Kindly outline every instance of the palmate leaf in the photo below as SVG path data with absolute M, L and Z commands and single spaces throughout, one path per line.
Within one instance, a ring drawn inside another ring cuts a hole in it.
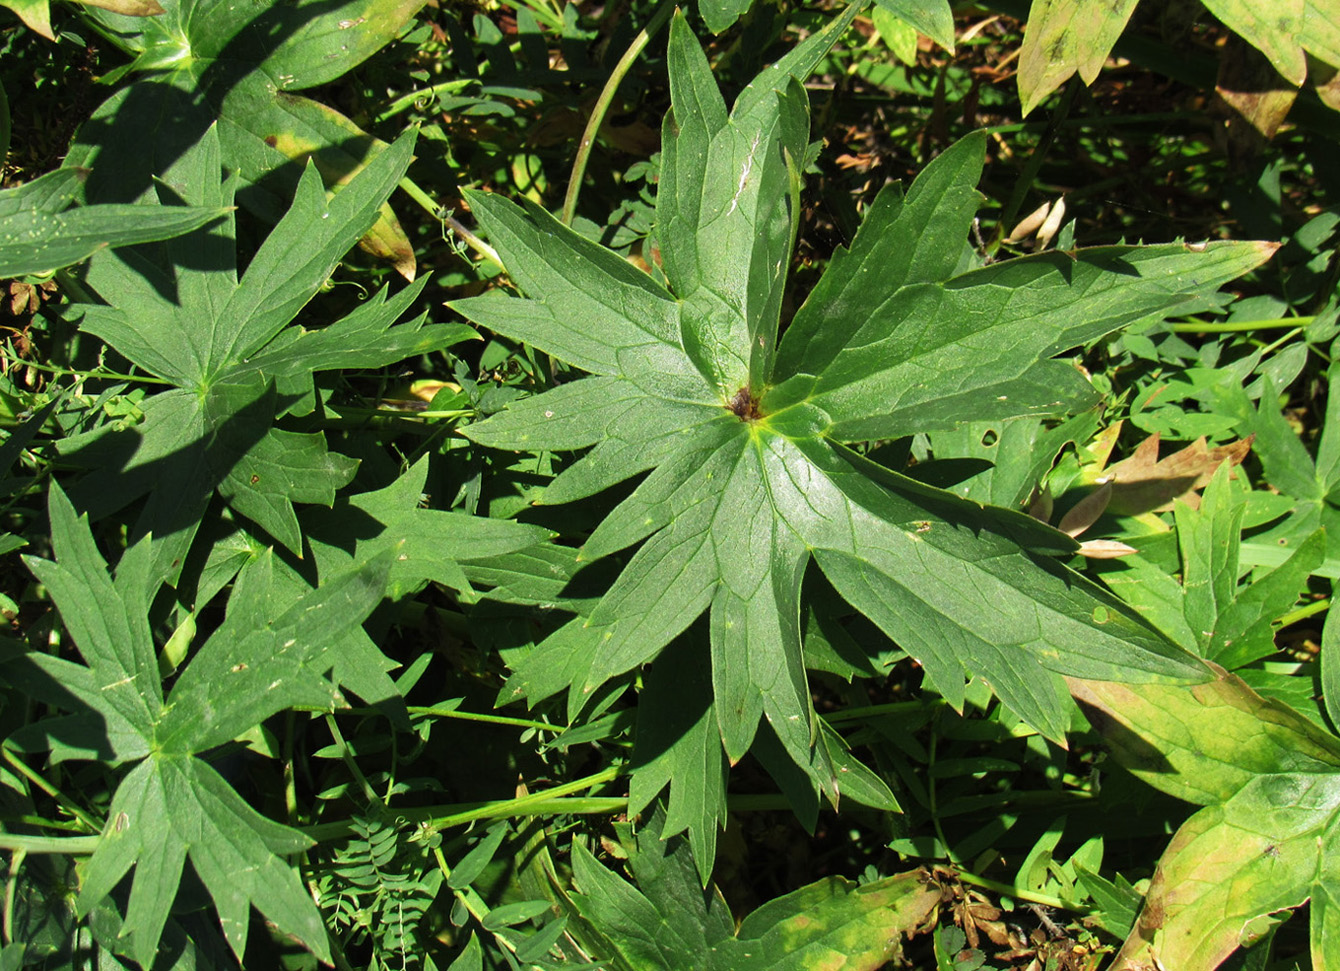
M 328 188 L 342 188 L 387 147 L 333 108 L 294 93 L 341 77 L 393 39 L 421 6 L 424 0 L 344 0 L 338 3 L 322 2 L 234 4 L 213 0 L 166 0 L 161 17 L 133 19 L 114 11 L 92 11 L 113 41 L 137 59 L 130 69 L 146 71 L 103 104 L 79 133 L 67 164 L 99 165 L 88 189 L 91 200 L 129 202 L 150 188 L 150 178 L 169 168 L 217 121 L 224 163 L 243 183 L 238 199 L 251 210 L 278 220 L 307 161 L 312 160 Z M 392 261 L 408 280 L 416 275 L 413 249 L 390 207 L 383 202 L 363 242 L 365 248 Z
M 908 872 L 857 887 L 839 876 L 820 880 L 769 902 L 750 913 L 737 926 L 716 886 L 704 891 L 695 878 L 695 864 L 683 840 L 662 841 L 673 829 L 659 809 L 638 834 L 621 834 L 637 887 L 603 867 L 580 844 L 573 844 L 574 879 L 580 891 L 571 901 L 591 932 L 591 948 L 611 967 L 629 971 L 797 971 L 814 967 L 874 971 L 901 956 L 903 938 L 919 931 L 941 900 L 941 892 L 919 872 Z
M 194 230 L 224 215 L 225 209 L 204 207 L 164 207 L 115 204 L 67 208 L 89 173 L 83 169 L 63 168 L 44 175 L 24 185 L 0 191 L 0 276 L 11 277 L 54 270 L 77 263 L 106 247 L 131 245 L 170 238 Z
M 1114 589 L 1178 643 L 1197 654 L 1231 670 L 1276 653 L 1274 620 L 1291 609 L 1307 586 L 1308 579 L 1322 564 L 1326 548 L 1325 533 L 1318 529 L 1301 542 L 1282 565 L 1248 583 L 1240 583 L 1241 528 L 1246 504 L 1241 492 L 1229 485 L 1230 464 L 1224 461 L 1205 488 L 1198 510 L 1179 502 L 1174 510 L 1182 568 L 1180 581 L 1149 563 L 1137 563 L 1110 576 Z
M 591 449 L 548 486 L 543 502 L 573 501 L 645 472 L 651 472 L 590 536 L 580 554 L 590 561 L 642 543 L 596 608 L 562 628 L 520 662 L 508 687 L 533 701 L 569 688 L 569 711 L 575 715 L 601 685 L 652 660 L 707 610 L 713 710 L 726 757 L 741 759 L 764 720 L 788 756 L 835 800 L 842 786 L 811 706 L 801 648 L 799 591 L 812 558 L 839 592 L 924 666 L 928 685 L 961 706 L 966 675 L 981 677 L 1016 712 L 1053 739 L 1063 736 L 1069 716 L 1062 674 L 1109 680 L 1200 679 L 1204 669 L 1111 596 L 1046 556 L 1075 549 L 1070 539 L 1021 515 L 963 500 L 889 472 L 846 446 L 989 419 L 1065 415 L 1097 399 L 1079 370 L 1053 356 L 1130 323 L 1204 304 L 1219 285 L 1263 262 L 1273 247 L 1252 243 L 1121 247 L 1034 256 L 956 275 L 975 206 L 985 138 L 973 135 L 942 154 L 904 195 L 894 186 L 879 194 L 849 252 L 839 254 L 777 345 L 781 301 L 798 205 L 798 166 L 808 136 L 806 99 L 794 75 L 774 70 L 749 87 L 728 115 L 701 50 L 681 18 L 672 27 L 669 57 L 673 110 L 666 123 L 657 215 L 667 289 L 533 207 L 474 193 L 470 202 L 525 299 L 486 296 L 453 303 L 466 317 L 594 374 L 514 405 L 465 433 L 481 444 L 510 449 Z M 717 820 L 710 797 L 694 827 L 707 832 Z M 715 778 L 711 766 L 685 779 Z
M 358 463 L 327 451 L 324 435 L 275 428 L 276 416 L 311 409 L 314 371 L 385 365 L 452 344 L 474 334 L 462 325 L 423 325 L 423 317 L 395 326 L 423 287 L 414 284 L 388 300 L 385 289 L 345 318 L 311 332 L 291 323 L 374 219 L 411 159 L 412 134 L 389 148 L 352 183 L 329 200 L 313 168 L 303 177 L 293 204 L 238 280 L 231 218 L 218 231 L 193 233 L 159 252 L 125 251 L 98 255 L 90 265 L 87 283 L 107 304 L 77 306 L 81 328 L 101 338 L 140 367 L 176 386 L 143 402 L 144 422 L 130 429 L 103 429 L 64 440 L 60 447 L 73 462 L 102 470 L 73 491 L 78 504 L 95 515 L 107 514 L 147 494 L 134 536 L 154 536 L 154 570 L 174 583 L 207 503 L 216 490 L 235 509 L 295 553 L 302 549 L 294 503 L 332 504 L 336 491 L 351 480 Z M 163 191 L 214 206 L 228 205 L 232 185 L 222 184 L 219 142 L 213 128 L 165 174 Z
M 196 755 L 227 742 L 276 713 L 296 705 L 330 710 L 347 705 L 337 686 L 325 674 L 340 663 L 334 648 L 343 632 L 360 623 L 381 599 L 395 551 L 362 561 L 299 598 L 273 598 L 273 555 L 260 556 L 243 571 L 232 593 L 224 623 L 197 651 L 164 699 L 148 621 L 149 605 L 162 580 L 153 576 L 151 544 L 145 540 L 128 550 L 111 578 L 87 525 L 57 486 L 52 486 L 49 505 L 56 562 L 27 557 L 25 561 L 50 592 L 85 663 L 81 664 L 37 652 L 8 659 L 5 677 L 34 696 L 76 714 L 50 723 L 52 733 L 76 733 L 62 741 L 90 752 L 112 751 L 111 762 L 141 760 L 120 783 L 112 800 L 103 834 L 85 870 L 77 911 L 86 916 L 135 867 L 123 933 L 140 965 L 151 966 L 188 858 L 215 902 L 225 937 L 239 958 L 244 952 L 251 904 L 325 960 L 330 954 L 320 914 L 286 857 L 311 845 L 305 835 L 268 820 L 246 805 L 219 774 Z

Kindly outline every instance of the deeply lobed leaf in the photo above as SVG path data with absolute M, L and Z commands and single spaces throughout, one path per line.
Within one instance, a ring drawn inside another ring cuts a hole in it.
M 1075 549 L 1071 540 L 1016 514 L 960 500 L 879 467 L 843 446 L 992 419 L 1069 414 L 1097 399 L 1081 372 L 1055 355 L 1137 321 L 1212 305 L 1217 287 L 1268 258 L 1270 244 L 1210 243 L 1052 253 L 961 272 L 985 138 L 972 135 L 930 164 L 904 197 L 894 188 L 880 194 L 850 250 L 837 256 L 776 347 L 781 292 L 797 214 L 797 168 L 805 143 L 805 95 L 791 74 L 768 72 L 727 112 L 703 55 L 681 17 L 671 31 L 672 113 L 666 119 L 657 215 L 668 292 L 536 209 L 475 196 L 475 210 L 524 296 L 474 298 L 452 305 L 475 321 L 598 375 L 541 393 L 466 431 L 478 443 L 519 450 L 592 448 L 549 486 L 543 501 L 565 503 L 650 471 L 587 539 L 580 556 L 591 561 L 641 543 L 600 603 L 521 659 L 504 695 L 537 700 L 566 689 L 573 717 L 608 683 L 643 665 L 648 698 L 661 678 L 675 677 L 683 687 L 667 692 L 694 713 L 683 741 L 641 761 L 633 783 L 639 806 L 675 771 L 698 816 L 674 818 L 703 850 L 719 815 L 719 757 L 701 747 L 701 713 L 711 713 L 728 760 L 740 759 L 760 729 L 834 801 L 843 787 L 809 699 L 801 640 L 801 581 L 812 558 L 841 594 L 922 664 L 929 685 L 960 706 L 966 677 L 981 677 L 1014 710 L 1050 737 L 1061 738 L 1070 718 L 1063 675 L 1109 680 L 1204 681 L 1205 669 L 1108 594 L 1045 556 Z M 711 698 L 685 676 L 694 620 L 708 612 Z M 885 802 L 877 787 L 860 786 L 861 798 Z

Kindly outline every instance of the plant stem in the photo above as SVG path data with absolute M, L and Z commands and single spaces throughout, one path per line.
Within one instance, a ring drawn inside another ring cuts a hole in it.
M 472 78 L 468 78 L 442 82 L 432 86 L 405 94 L 395 100 L 378 116 L 377 121 L 381 122 L 407 109 L 426 98 L 430 98 L 442 93 L 455 94 L 463 90 L 477 80 Z
M 369 804 L 376 804 L 384 807 L 385 803 L 379 797 L 358 765 L 341 732 L 333 715 L 327 714 L 325 718 L 326 725 L 339 749 L 342 760 L 362 790 L 364 797 Z
M 0 833 L 0 850 L 21 851 L 31 854 L 49 854 L 90 855 L 95 851 L 101 840 L 101 836 L 57 837 L 46 837 L 7 833 Z
M 938 715 L 931 722 L 932 731 L 928 745 L 927 778 L 928 807 L 935 833 L 944 849 L 947 859 L 956 867 L 961 866 L 961 862 L 947 838 L 939 814 L 936 782 L 936 778 L 932 770 L 936 763 L 936 749 L 939 736 L 938 727 L 940 720 Z
M 1169 329 L 1176 333 L 1226 333 L 1249 332 L 1261 330 L 1299 328 L 1307 326 L 1315 320 L 1311 315 L 1289 318 L 1281 318 L 1225 323 L 1205 323 L 1191 322 L 1172 324 Z
M 8 866 L 8 878 L 5 886 L 3 902 L 3 914 L 0 920 L 0 936 L 6 949 L 13 943 L 13 919 L 15 896 L 18 877 L 27 854 L 25 850 L 15 850 Z
M 442 222 L 482 257 L 490 262 L 500 270 L 504 269 L 501 259 L 493 248 L 461 224 L 453 217 L 442 210 L 427 193 L 407 176 L 400 180 L 399 187 L 432 216 Z
M 566 730 L 564 726 L 518 718 L 465 711 L 438 706 L 407 706 L 407 710 L 410 715 L 423 715 L 468 721 L 525 728 L 556 733 L 560 733 Z M 341 709 L 340 714 L 372 716 L 379 714 L 376 709 L 368 708 Z
M 1011 898 L 1063 910 L 1084 914 L 1092 912 L 1094 908 L 1053 896 L 1015 887 L 1015 886 L 968 872 L 956 865 L 953 869 L 954 874 L 961 882 L 980 887 Z
M 662 27 L 677 6 L 672 0 L 662 0 L 660 7 L 647 26 L 640 30 L 614 68 L 595 104 L 578 146 L 562 209 L 561 222 L 571 226 L 590 154 L 596 137 L 621 82 L 655 33 Z
M 173 386 L 175 382 L 147 375 L 136 375 L 96 370 L 82 370 L 66 368 L 60 366 L 25 360 L 15 361 L 16 365 L 59 375 L 77 376 L 83 379 L 122 380 L 165 386 Z
M 81 809 L 58 788 L 28 766 L 6 746 L 0 746 L 5 760 L 16 770 L 55 801 L 80 822 L 87 833 L 99 833 L 102 827 L 99 823 Z
M 567 784 L 512 799 L 484 802 L 390 810 L 399 818 L 411 823 L 422 823 L 440 829 L 488 818 L 553 814 L 598 814 L 618 812 L 627 808 L 627 799 L 623 797 L 586 797 L 579 799 L 562 798 L 616 779 L 622 772 L 621 766 L 612 766 L 605 770 Z M 319 842 L 341 838 L 351 831 L 347 822 L 321 824 L 300 828 L 304 834 Z
M 1291 625 L 1307 618 L 1326 611 L 1331 605 L 1331 598 L 1324 598 L 1290 611 L 1276 619 L 1275 624 L 1282 628 Z
M 412 715 L 426 715 L 461 720 L 518 727 L 550 732 L 561 733 L 566 729 L 562 726 L 513 717 L 492 715 L 438 707 L 430 707 L 408 706 L 408 712 Z

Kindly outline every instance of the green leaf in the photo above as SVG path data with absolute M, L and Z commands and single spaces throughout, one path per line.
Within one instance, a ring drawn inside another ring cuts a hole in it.
M 1333 905 L 1337 892 L 1335 833 L 1340 816 L 1340 742 L 1285 705 L 1259 696 L 1234 676 L 1221 674 L 1217 680 L 1185 691 L 1150 685 L 1073 684 L 1091 720 L 1124 765 L 1155 787 L 1205 806 L 1178 829 L 1158 864 L 1141 915 L 1116 962 L 1117 966 L 1216 967 L 1238 947 L 1251 942 L 1266 929 L 1273 913 L 1311 901 L 1313 967 L 1336 967 L 1336 915 Z
M 1228 463 L 1224 464 L 1204 491 L 1198 512 L 1180 503 L 1175 513 L 1183 565 L 1184 609 L 1188 627 L 1196 634 L 1198 654 L 1229 668 L 1239 667 L 1276 652 L 1272 622 L 1291 608 L 1306 589 L 1308 577 L 1324 562 L 1325 536 L 1319 530 L 1296 548 L 1284 564 L 1240 590 L 1238 581 L 1243 505 L 1240 495 L 1228 485 Z
M 1236 676 L 1220 671 L 1215 680 L 1189 687 L 1070 680 L 1070 688 L 1094 728 L 1101 734 L 1122 765 L 1153 787 L 1181 799 L 1201 805 L 1222 804 L 1258 776 L 1281 772 L 1324 775 L 1340 769 L 1340 743 L 1283 703 L 1257 695 Z
M 242 178 L 245 205 L 277 220 L 309 160 L 319 170 L 327 188 L 340 190 L 387 148 L 334 109 L 292 92 L 328 83 L 358 65 L 398 35 L 424 0 L 344 0 L 338 3 L 227 5 L 208 0 L 168 0 L 162 16 L 145 20 L 96 11 L 112 40 L 136 57 L 135 68 L 152 72 L 130 84 L 95 112 L 94 123 L 79 134 L 68 164 L 98 165 L 88 193 L 97 201 L 130 201 L 150 187 L 150 177 L 170 167 L 218 120 L 225 166 Z M 368 249 L 393 260 L 407 280 L 415 276 L 413 249 L 391 210 L 378 203 L 377 225 L 366 227 Z
M 1093 83 L 1135 8 L 1136 0 L 1118 0 L 1112 3 L 1093 4 L 1078 0 L 1033 0 L 1019 58 L 1018 83 L 1023 115 L 1027 115 L 1047 96 L 1078 71 L 1085 84 Z
M 244 570 L 229 600 L 227 619 L 195 653 L 164 701 L 148 622 L 149 606 L 162 581 L 152 572 L 149 542 L 143 541 L 123 555 L 114 579 L 108 575 L 85 518 L 78 518 L 60 489 L 52 485 L 49 510 L 57 562 L 28 558 L 29 566 L 47 586 L 85 664 L 34 652 L 10 660 L 8 667 L 37 695 L 84 718 L 85 732 L 103 724 L 119 760 L 142 759 L 117 786 L 98 845 L 86 867 L 77 910 L 86 916 L 135 868 L 122 935 L 130 938 L 134 958 L 145 967 L 152 965 L 187 858 L 214 901 L 225 936 L 239 959 L 243 956 L 252 903 L 283 932 L 294 936 L 321 958 L 329 960 L 326 932 L 316 907 L 286 857 L 311 845 L 307 837 L 258 815 L 198 754 L 227 742 L 277 712 L 296 706 L 330 709 L 345 704 L 336 685 L 326 674 L 341 665 L 330 649 L 340 632 L 362 621 L 381 598 L 393 554 L 386 553 L 281 606 L 272 595 L 272 554 L 259 558 Z M 120 740 L 122 736 L 139 739 L 133 746 Z
M 1091 3 L 1080 0 L 1033 0 L 1019 60 L 1018 84 L 1024 115 L 1033 110 L 1042 100 L 1077 72 L 1086 84 L 1093 83 L 1135 8 L 1135 0 L 1116 0 L 1110 3 Z M 1314 15 L 1307 0 L 1286 0 L 1263 7 L 1248 0 L 1206 0 L 1205 6 L 1228 27 L 1262 52 L 1280 74 L 1294 87 L 1301 85 L 1307 74 L 1303 48 L 1333 55 L 1332 30 L 1322 25 L 1331 18 Z
M 78 305 L 83 329 L 104 339 L 133 362 L 178 386 L 143 401 L 144 424 L 123 430 L 100 429 L 64 440 L 60 446 L 75 464 L 120 470 L 114 478 L 103 473 L 85 480 L 74 492 L 79 504 L 97 516 L 112 512 L 147 494 L 134 536 L 153 535 L 155 570 L 175 584 L 204 508 L 215 490 L 235 509 L 295 553 L 302 545 L 294 503 L 332 504 L 336 491 L 351 480 L 357 463 L 327 450 L 324 435 L 276 428 L 276 418 L 312 400 L 314 371 L 350 367 L 379 367 L 454 343 L 471 333 L 458 325 L 424 325 L 422 318 L 392 326 L 419 294 L 422 284 L 388 299 L 385 289 L 344 319 L 308 332 L 292 321 L 320 289 L 347 250 L 367 228 L 410 162 L 413 135 L 401 139 L 330 200 L 310 169 L 291 208 L 237 279 L 231 219 L 218 231 L 193 234 L 157 253 L 131 252 L 101 255 L 90 264 L 87 282 L 108 304 Z M 165 174 L 164 184 L 185 197 L 216 204 L 230 200 L 230 189 L 221 182 L 219 143 L 212 130 Z
M 656 209 L 667 290 L 533 208 L 476 196 L 475 212 L 524 296 L 469 299 L 452 305 L 476 322 L 594 373 L 513 405 L 465 431 L 475 442 L 513 450 L 591 449 L 548 485 L 541 502 L 565 503 L 648 473 L 588 537 L 580 552 L 583 563 L 635 549 L 600 602 L 518 659 L 504 697 L 536 701 L 566 689 L 573 719 L 607 684 L 645 666 L 643 698 L 676 698 L 684 713 L 684 743 L 643 751 L 631 785 L 639 806 L 672 779 L 675 830 L 687 828 L 701 851 L 713 826 L 720 755 L 700 735 L 706 712 L 730 762 L 751 749 L 763 720 L 784 754 L 833 802 L 848 784 L 860 798 L 885 806 L 892 800 L 874 774 L 854 773 L 843 747 L 824 735 L 811 705 L 801 641 L 801 583 L 812 559 L 841 595 L 923 665 L 927 685 L 961 707 L 968 676 L 984 679 L 1009 707 L 1052 738 L 1063 736 L 1071 714 L 1062 674 L 1102 680 L 1204 681 L 1207 670 L 1112 597 L 1048 557 L 1074 551 L 1074 541 L 1018 513 L 984 506 L 896 475 L 844 446 L 849 443 L 959 427 L 991 417 L 1062 415 L 1097 398 L 1079 370 L 1055 356 L 1134 322 L 1214 304 L 1216 287 L 1261 263 L 1275 248 L 1267 244 L 1208 243 L 1050 253 L 960 273 L 985 140 L 978 134 L 951 148 L 923 172 L 905 198 L 894 188 L 881 194 L 849 252 L 837 256 L 775 349 L 780 303 L 796 210 L 796 160 L 807 142 L 805 94 L 789 73 L 765 72 L 728 113 L 704 57 L 681 18 L 673 25 L 669 54 L 673 91 Z M 694 651 L 692 625 L 706 611 L 709 649 Z M 710 698 L 689 670 L 694 663 L 710 670 Z
M 431 581 L 465 592 L 472 590 L 464 570 L 468 564 L 484 572 L 501 558 L 524 551 L 543 557 L 538 547 L 554 535 L 543 528 L 453 511 L 419 508 L 430 465 L 425 457 L 384 489 L 342 497 L 329 509 L 312 508 L 304 518 L 304 530 L 321 575 L 333 575 L 386 550 L 394 549 L 395 557 L 388 581 L 387 595 L 394 599 L 411 595 Z M 557 590 L 548 599 L 558 600 Z
M 797 971 L 817 967 L 840 967 L 873 971 L 900 957 L 903 937 L 918 930 L 939 903 L 940 893 L 921 872 L 905 873 L 858 887 L 843 878 L 824 879 L 767 903 L 745 917 L 736 930 L 718 889 L 701 890 L 687 846 L 680 840 L 665 842 L 658 813 L 627 847 L 636 888 L 600 865 L 579 843 L 573 846 L 574 879 L 581 892 L 572 896 L 578 911 L 598 933 L 606 958 L 634 971 Z
M 927 36 L 951 53 L 955 50 L 955 36 L 952 10 L 948 0 L 876 0 L 877 7 L 886 10 L 900 20 L 912 26 L 918 32 Z
M 713 33 L 719 34 L 735 23 L 752 5 L 753 0 L 700 0 L 698 7 L 704 23 Z
M 669 785 L 670 792 L 662 832 L 667 837 L 686 831 L 703 885 L 707 884 L 715 854 L 719 823 L 726 815 L 726 768 L 709 677 L 708 649 L 701 639 L 689 635 L 659 657 L 649 669 L 637 709 L 637 727 L 629 795 L 629 813 L 641 813 Z
M 1281 75 L 1293 86 L 1300 86 L 1306 78 L 1307 70 L 1300 35 L 1304 20 L 1305 0 L 1278 0 L 1266 10 L 1248 0 L 1205 0 L 1206 8 L 1232 30 L 1262 52 Z
M 44 175 L 24 185 L 0 191 L 0 276 L 10 277 L 47 272 L 77 263 L 106 248 L 158 241 L 176 237 L 216 221 L 229 211 L 224 207 L 198 206 L 151 206 L 112 204 L 68 208 L 88 174 L 84 169 L 62 168 Z
M 240 959 L 244 951 L 250 919 L 249 906 L 254 905 L 282 931 L 299 939 L 321 959 L 330 959 L 325 929 L 318 910 L 286 857 L 310 847 L 311 841 L 294 830 L 270 821 L 248 806 L 212 768 L 200 760 L 156 757 L 144 760 L 119 785 L 108 811 L 108 824 L 85 872 L 77 909 L 83 917 L 113 889 L 132 865 L 136 869 L 122 934 L 130 937 L 133 956 L 144 968 L 151 965 L 187 859 L 212 896 L 226 940 Z

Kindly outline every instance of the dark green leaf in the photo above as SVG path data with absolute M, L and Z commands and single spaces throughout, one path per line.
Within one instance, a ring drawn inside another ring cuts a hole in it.
M 0 276 L 12 277 L 55 270 L 82 261 L 101 249 L 169 239 L 202 227 L 226 215 L 227 208 L 203 206 L 182 206 L 166 207 L 107 204 L 67 209 L 88 173 L 83 169 L 63 168 L 46 174 L 22 186 L 0 191 Z

